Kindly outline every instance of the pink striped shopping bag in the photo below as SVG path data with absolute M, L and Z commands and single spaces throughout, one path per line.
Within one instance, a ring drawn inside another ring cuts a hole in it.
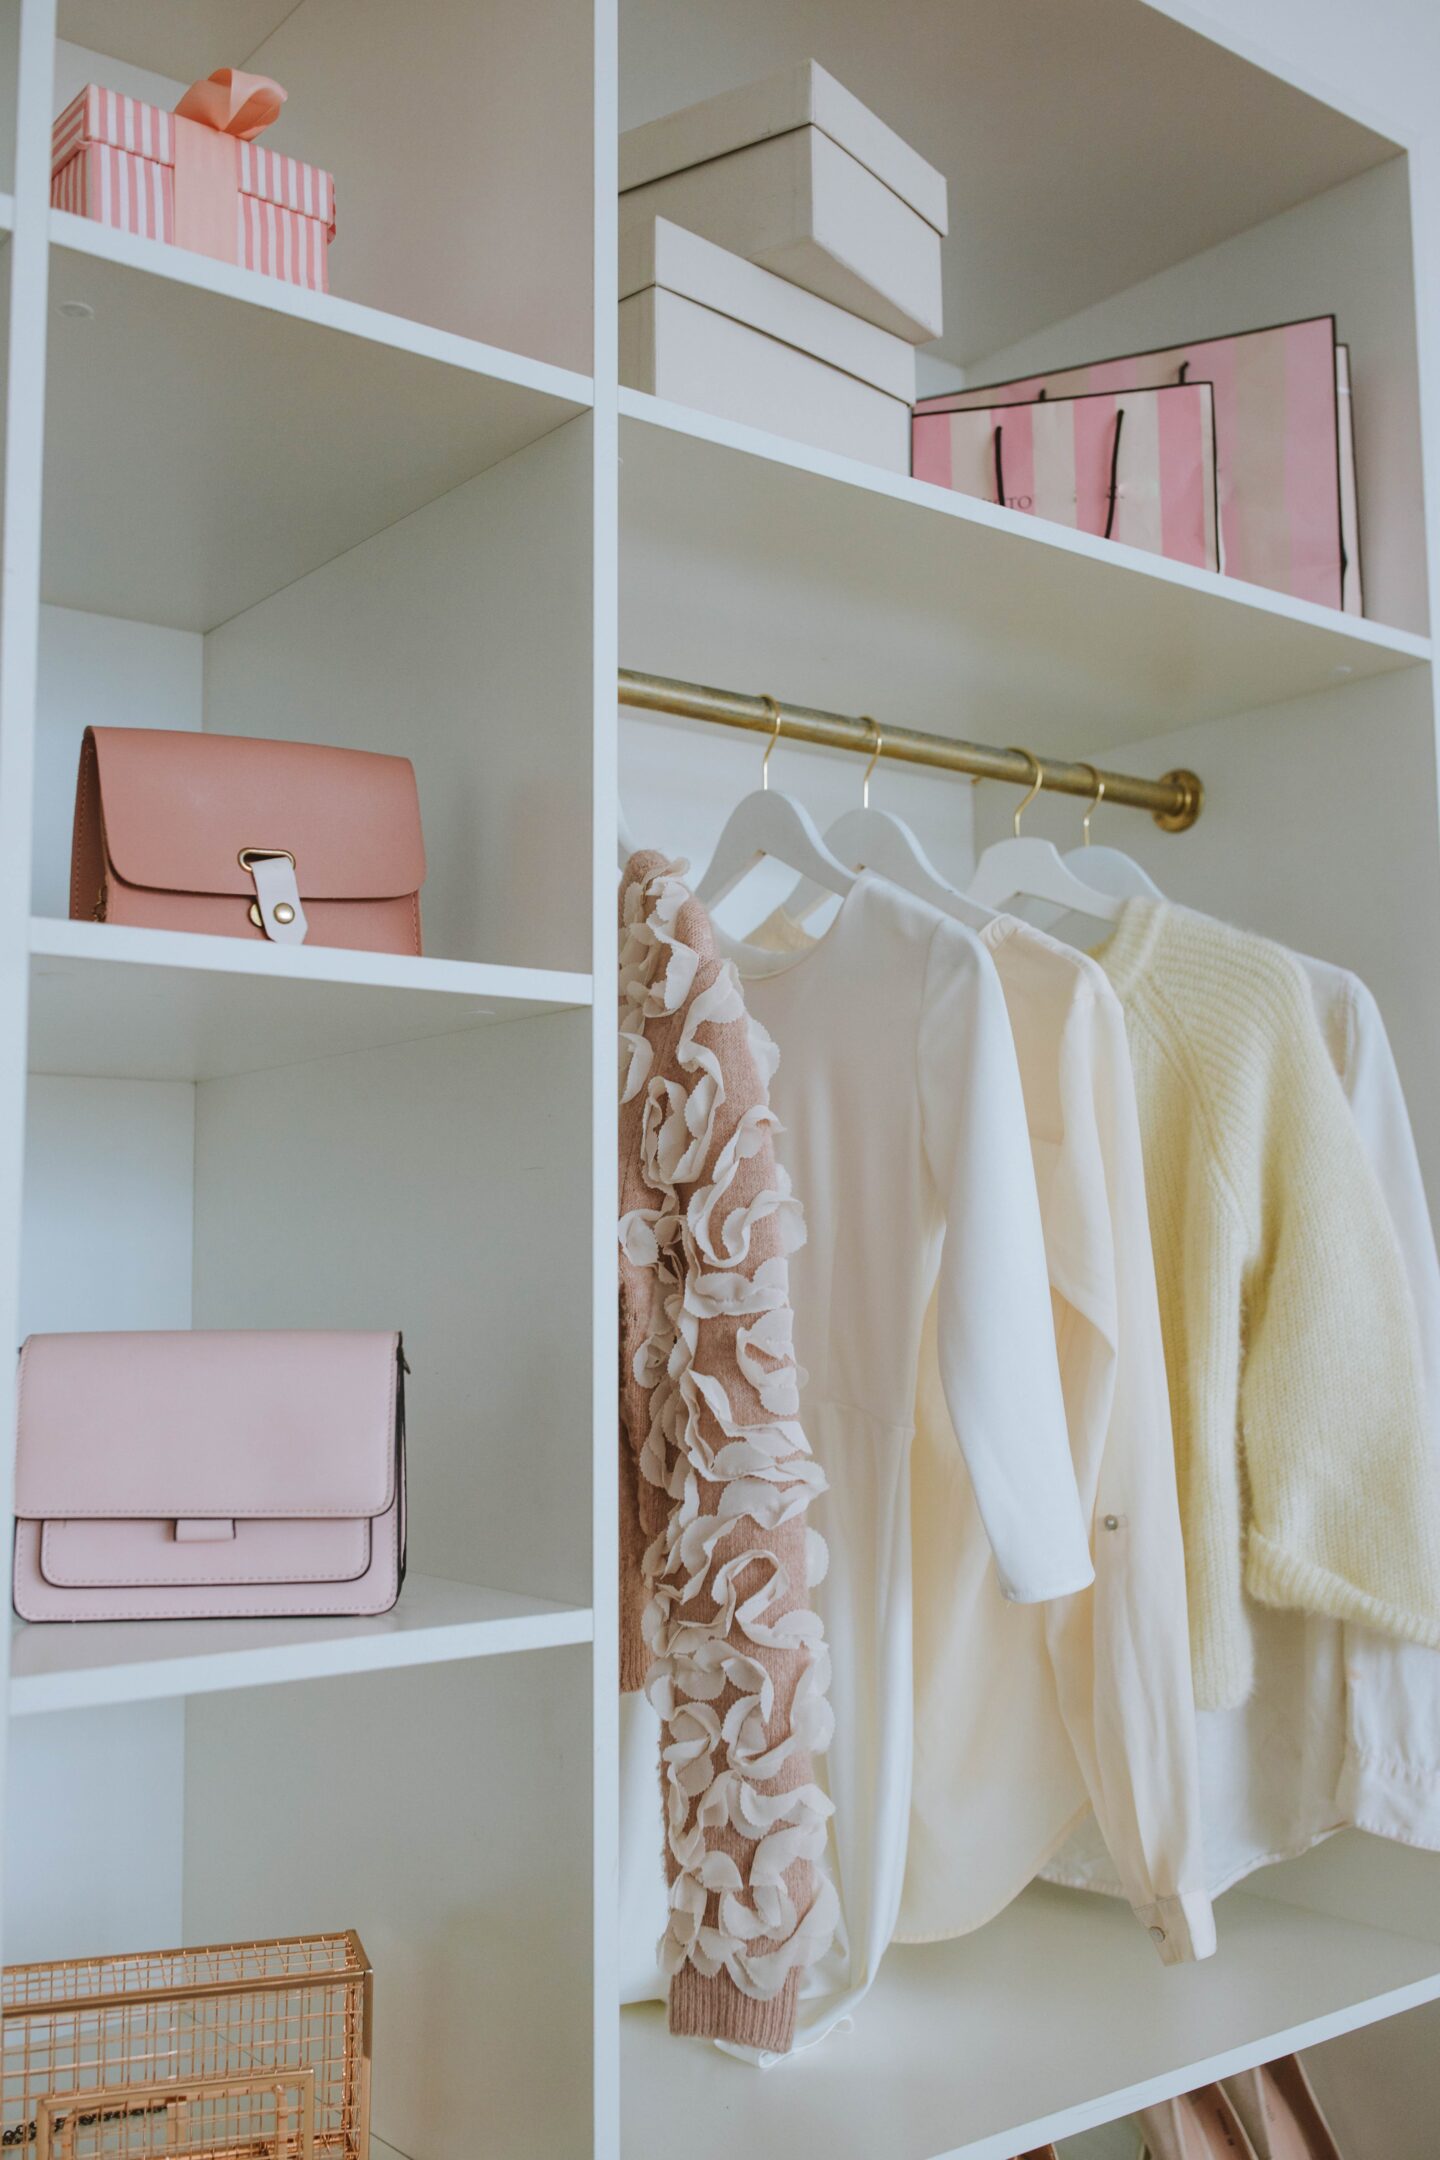
M 950 409 L 948 400 L 929 400 L 916 411 L 913 426 L 913 468 L 915 477 L 1202 568 L 1219 569 L 1220 553 L 1214 401 L 1209 383 L 1191 382 L 1154 390 L 1106 393 Z
M 925 400 L 916 409 L 917 458 L 921 421 L 931 416 L 1019 403 L 1208 382 L 1213 389 L 1222 563 L 1227 574 L 1330 607 L 1361 612 L 1359 549 L 1353 486 L 1344 486 L 1338 375 L 1342 362 L 1333 315 L 1056 370 Z

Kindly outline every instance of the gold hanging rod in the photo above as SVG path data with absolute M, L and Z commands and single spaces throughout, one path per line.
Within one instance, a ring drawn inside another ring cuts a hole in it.
M 1148 810 L 1162 829 L 1173 832 L 1188 830 L 1200 816 L 1204 801 L 1203 783 L 1194 772 L 1178 768 L 1153 781 L 1092 765 L 1043 760 L 1044 789 L 1093 800 L 1103 780 L 1103 803 Z M 622 668 L 618 677 L 618 698 L 622 705 L 768 734 L 775 730 L 777 705 L 764 696 L 748 695 Z M 884 724 L 881 757 L 1027 787 L 1035 780 L 1035 763 L 1025 750 L 1000 748 Z M 875 755 L 876 725 L 863 718 L 785 704 L 778 707 L 782 739 Z

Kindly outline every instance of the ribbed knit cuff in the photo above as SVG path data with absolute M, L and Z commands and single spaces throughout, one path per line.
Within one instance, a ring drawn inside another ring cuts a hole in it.
M 1205 1959 L 1215 1952 L 1217 1940 L 1212 1904 L 1208 1893 L 1202 1891 L 1167 1896 L 1132 1908 L 1138 1920 L 1147 1928 L 1162 1963 L 1168 1965 Z
M 725 2041 L 778 2055 L 789 2051 L 793 2041 L 799 1973 L 792 1970 L 776 1997 L 761 2002 L 743 1994 L 725 1972 L 706 1978 L 687 1963 L 671 1980 L 669 1988 L 669 2030 L 676 2035 Z
M 1245 1580 L 1252 1597 L 1268 1605 L 1322 1615 L 1338 1620 L 1362 1623 L 1384 1634 L 1434 1649 L 1440 1648 L 1440 1616 L 1415 1611 L 1376 1597 L 1325 1568 L 1285 1550 L 1252 1525 L 1248 1534 Z

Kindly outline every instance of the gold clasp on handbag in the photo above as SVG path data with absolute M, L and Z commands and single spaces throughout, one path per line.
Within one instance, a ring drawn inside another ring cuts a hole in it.
M 257 861 L 283 859 L 289 862 L 293 871 L 296 857 L 289 850 L 258 847 L 244 847 L 238 853 L 237 860 L 242 868 L 253 875 L 253 864 Z M 276 921 L 288 923 L 294 920 L 295 910 L 289 903 L 281 901 L 275 908 Z M 264 929 L 264 923 L 258 901 L 250 902 L 249 917 L 256 928 Z

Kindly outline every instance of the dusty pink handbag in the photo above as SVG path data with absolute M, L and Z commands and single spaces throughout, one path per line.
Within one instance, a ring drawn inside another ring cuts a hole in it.
M 74 817 L 70 913 L 75 918 L 257 939 L 412 954 L 421 952 L 420 889 L 427 875 L 414 767 L 402 757 L 316 745 L 172 730 L 88 728 L 83 738 Z
M 22 1619 L 38 1621 L 381 1613 L 395 1604 L 403 1578 L 405 1537 L 404 1355 L 396 1333 L 197 1331 L 34 1335 L 21 1349 L 18 1388 L 14 1604 Z

